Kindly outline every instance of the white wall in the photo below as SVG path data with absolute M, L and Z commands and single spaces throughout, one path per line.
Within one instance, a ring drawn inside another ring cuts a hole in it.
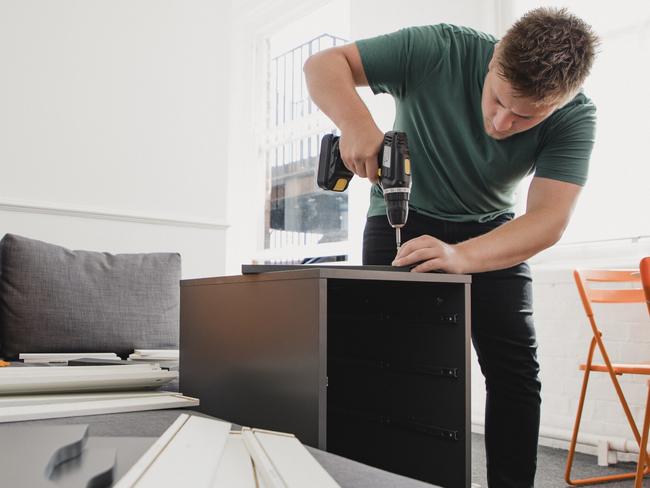
M 12 232 L 72 247 L 116 252 L 168 250 L 182 252 L 184 277 L 213 275 L 223 273 L 226 212 L 227 103 L 229 34 L 229 6 L 208 0 L 136 0 L 90 1 L 6 0 L 0 3 L 0 202 L 0 233 Z
M 590 163 L 589 179 L 578 203 L 573 220 L 563 239 L 565 243 L 650 235 L 650 219 L 643 215 L 641 210 L 650 208 L 650 167 L 646 141 L 650 132 L 650 119 L 646 116 L 650 109 L 650 98 L 639 95 L 646 90 L 650 69 L 650 4 L 645 0 L 625 0 L 613 9 L 611 3 L 586 0 L 509 0 L 509 8 L 504 15 L 504 22 L 508 24 L 526 11 L 539 6 L 565 7 L 591 25 L 602 40 L 592 70 L 584 86 L 585 92 L 594 102 L 597 108 L 597 125 L 596 140 Z
M 476 0 L 462 0 L 451 2 L 443 0 L 409 0 L 401 5 L 397 5 L 389 0 L 354 0 L 351 4 L 352 35 L 354 39 L 359 39 L 387 33 L 404 27 L 435 24 L 441 22 L 466 26 L 496 34 L 498 17 L 496 8 L 497 0 L 484 1 Z
M 542 443 L 565 448 L 567 443 L 551 438 L 569 434 L 574 422 L 582 377 L 577 365 L 584 362 L 591 334 L 572 276 L 573 268 L 637 268 L 641 257 L 650 255 L 650 221 L 642 209 L 650 209 L 650 173 L 645 142 L 650 131 L 650 122 L 646 116 L 648 101 L 637 98 L 648 73 L 648 64 L 636 60 L 647 58 L 650 53 L 650 4 L 641 0 L 626 0 L 624 8 L 612 9 L 611 5 L 585 0 L 546 1 L 528 0 L 512 0 L 502 15 L 505 26 L 529 9 L 542 5 L 565 7 L 591 24 L 602 40 L 592 73 L 585 86 L 586 94 L 594 100 L 598 110 L 596 143 L 590 164 L 590 177 L 571 222 L 560 244 L 530 260 L 534 282 L 534 314 L 538 340 L 542 383 Z M 607 347 L 613 360 L 624 362 L 647 361 L 650 357 L 650 320 L 644 304 L 617 305 L 596 305 L 594 311 L 606 337 L 612 335 Z M 597 373 L 591 381 L 580 431 L 609 439 L 618 438 L 634 439 L 608 377 Z M 626 375 L 620 379 L 636 420 L 640 421 L 647 393 L 644 378 Z M 475 374 L 473 380 L 473 419 L 478 424 L 482 423 L 484 395 L 482 378 Z M 585 452 L 595 452 L 593 447 L 583 447 Z
M 561 246 L 541 254 L 532 260 L 534 283 L 534 314 L 539 346 L 539 356 L 543 386 L 542 428 L 568 431 L 573 427 L 583 372 L 578 370 L 578 365 L 585 362 L 588 347 L 592 334 L 571 273 L 574 268 L 638 268 L 641 257 L 650 256 L 650 238 Z M 650 320 L 645 303 L 633 304 L 594 304 L 593 309 L 597 323 L 602 331 L 608 353 L 613 362 L 641 363 L 650 359 Z M 596 373 L 590 380 L 582 423 L 581 432 L 609 438 L 634 439 L 610 380 L 606 374 Z M 647 395 L 647 377 L 623 375 L 619 379 L 638 425 L 642 425 Z M 597 352 L 594 360 L 602 363 L 601 355 Z

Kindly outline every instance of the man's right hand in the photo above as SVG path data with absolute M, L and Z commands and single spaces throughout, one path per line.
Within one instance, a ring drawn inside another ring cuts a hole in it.
M 366 177 L 373 183 L 378 182 L 378 155 L 384 140 L 384 135 L 373 122 L 372 126 L 360 128 L 356 127 L 342 132 L 339 147 L 342 159 L 346 167 L 355 174 L 361 177 Z
M 339 149 L 345 166 L 355 174 L 361 177 L 368 177 L 371 182 L 377 182 L 378 178 L 377 172 L 378 166 L 377 157 L 383 141 L 384 134 L 379 130 L 367 108 L 354 87 L 368 86 L 368 82 L 356 43 L 352 43 L 342 46 L 334 47 L 310 56 L 305 63 L 304 70 L 309 93 L 315 103 L 341 130 Z

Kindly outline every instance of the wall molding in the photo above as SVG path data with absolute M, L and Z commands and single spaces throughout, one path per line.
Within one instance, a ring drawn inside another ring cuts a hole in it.
M 650 254 L 650 235 L 638 235 L 618 238 L 568 243 L 560 243 L 541 252 L 528 261 L 531 266 L 540 269 L 545 268 L 554 269 L 561 268 L 572 269 L 576 267 L 637 267 L 641 258 Z
M 126 213 L 103 209 L 94 209 L 60 205 L 50 203 L 18 201 L 0 198 L 0 211 L 60 216 L 101 220 L 106 220 L 154 225 L 196 228 L 214 230 L 226 230 L 229 226 L 225 221 L 211 220 L 205 220 L 183 217 L 167 217 Z

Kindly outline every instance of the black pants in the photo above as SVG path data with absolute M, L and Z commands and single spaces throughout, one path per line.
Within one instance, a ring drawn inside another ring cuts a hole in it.
M 541 399 L 541 384 L 538 377 L 539 367 L 536 355 L 536 341 L 532 313 L 532 282 L 528 265 L 523 263 L 511 268 L 472 275 L 471 296 L 471 310 L 472 340 L 486 384 L 486 397 L 485 439 L 487 462 L 488 486 L 494 488 L 533 488 L 535 475 Z M 510 214 L 486 223 L 463 223 L 444 221 L 411 212 L 407 225 L 402 230 L 402 242 L 426 234 L 452 244 L 486 233 L 511 219 Z M 364 231 L 363 264 L 390 264 L 396 254 L 395 233 L 384 216 L 369 217 Z

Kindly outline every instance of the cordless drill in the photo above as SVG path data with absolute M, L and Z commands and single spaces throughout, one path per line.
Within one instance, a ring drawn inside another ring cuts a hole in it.
M 383 191 L 389 224 L 395 229 L 397 249 L 401 247 L 401 228 L 407 223 L 411 181 L 410 158 L 407 143 L 407 138 L 404 132 L 391 131 L 386 133 L 380 150 L 378 154 L 378 169 L 379 183 Z M 322 138 L 317 178 L 318 186 L 323 189 L 339 192 L 346 190 L 354 174 L 345 167 L 341 157 L 339 147 L 339 136 L 328 134 Z

